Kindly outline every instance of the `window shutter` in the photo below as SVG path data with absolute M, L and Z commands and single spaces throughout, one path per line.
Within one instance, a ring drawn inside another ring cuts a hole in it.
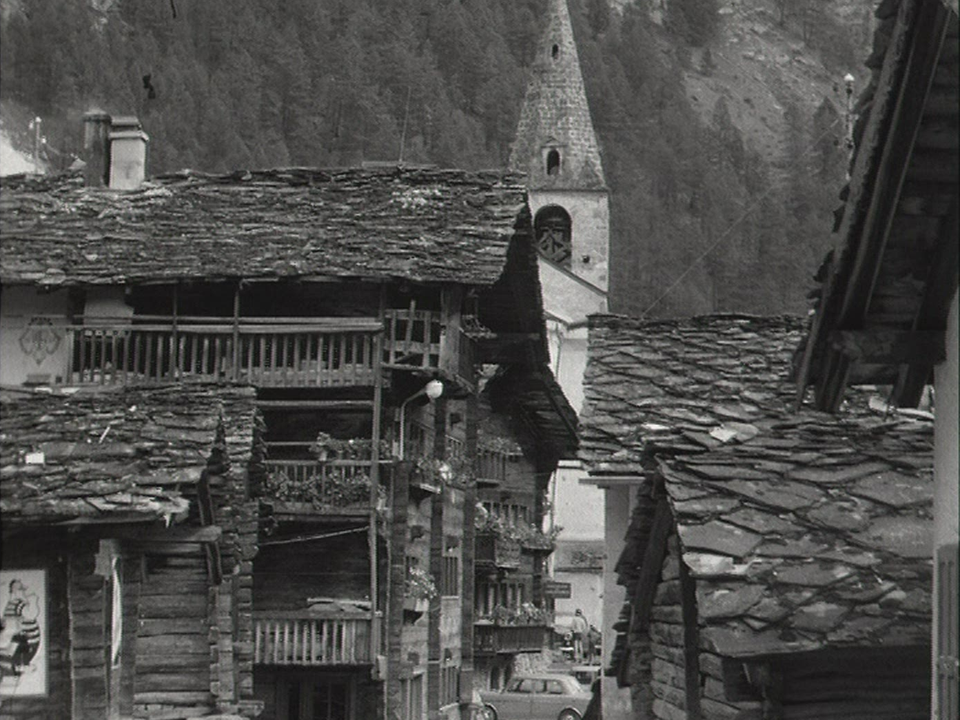
M 960 631 L 958 600 L 958 545 L 955 543 L 937 548 L 937 650 L 938 654 L 936 671 L 938 720 L 956 720 L 960 715 L 960 690 L 958 672 L 958 635 Z

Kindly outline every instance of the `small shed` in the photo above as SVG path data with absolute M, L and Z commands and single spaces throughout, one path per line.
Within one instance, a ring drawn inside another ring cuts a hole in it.
M 62 392 L 3 391 L 0 397 L 2 444 L 0 484 L 0 508 L 3 514 L 3 577 L 5 606 L 18 610 L 4 622 L 33 628 L 35 643 L 7 657 L 0 674 L 4 716 L 58 717 L 79 720 L 124 716 L 182 718 L 219 712 L 245 712 L 252 697 L 251 608 L 251 559 L 256 550 L 257 511 L 243 499 L 253 434 L 254 398 L 251 389 L 187 385 L 152 389 L 103 389 Z
M 843 418 L 811 409 L 793 410 L 788 368 L 801 325 L 798 319 L 716 316 L 651 323 L 606 315 L 592 319 L 581 452 L 596 482 L 614 484 L 632 478 L 632 510 L 615 572 L 626 596 L 606 660 L 621 685 L 632 685 L 633 710 L 638 716 L 670 720 L 682 718 L 827 718 L 928 717 L 932 507 L 932 418 L 918 411 L 894 412 L 867 390 L 850 395 Z

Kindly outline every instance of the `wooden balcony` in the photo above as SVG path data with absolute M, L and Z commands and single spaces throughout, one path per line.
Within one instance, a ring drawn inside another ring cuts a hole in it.
M 481 621 L 474 625 L 475 631 L 474 637 L 475 651 L 479 654 L 499 654 L 533 653 L 540 652 L 549 645 L 549 636 L 550 628 L 545 625 L 499 625 Z
M 499 569 L 519 569 L 521 560 L 521 551 L 519 543 L 502 538 L 493 533 L 478 533 L 475 539 L 475 562 L 478 569 L 490 568 Z
M 426 370 L 441 370 L 472 387 L 477 359 L 476 342 L 458 327 L 451 328 L 445 325 L 440 312 L 411 309 L 388 309 L 385 314 L 385 342 L 384 365 L 394 368 L 418 368 Z
M 202 323 L 199 318 L 150 318 L 148 322 L 94 322 L 66 328 L 70 347 L 65 384 L 98 384 L 107 385 L 176 382 L 192 379 L 211 382 L 246 382 L 263 387 L 316 387 L 373 385 L 376 375 L 382 325 L 374 319 L 350 318 L 283 319 L 268 324 L 245 320 L 234 323 Z
M 323 617 L 307 611 L 291 612 L 268 612 L 254 612 L 254 662 L 258 664 L 313 667 L 322 666 L 365 665 L 371 664 L 376 653 L 372 645 L 375 635 L 371 617 L 367 615 L 332 617 Z
M 381 365 L 395 369 L 418 369 L 443 372 L 472 386 L 475 355 L 474 341 L 458 328 L 449 329 L 441 322 L 440 312 L 409 310 L 387 310 L 384 322 L 374 318 L 273 318 L 267 319 L 140 316 L 122 319 L 103 318 L 63 327 L 67 348 L 67 365 L 61 379 L 64 385 L 121 385 L 178 382 L 192 380 L 211 382 L 243 382 L 266 388 L 305 387 L 372 386 Z
M 373 462 L 369 459 L 344 460 L 340 459 L 321 461 L 315 459 L 269 459 L 264 462 L 269 476 L 263 494 L 281 502 L 310 505 L 313 513 L 362 516 L 370 513 L 370 479 Z M 391 460 L 379 461 L 381 477 L 384 473 L 384 466 L 391 464 Z

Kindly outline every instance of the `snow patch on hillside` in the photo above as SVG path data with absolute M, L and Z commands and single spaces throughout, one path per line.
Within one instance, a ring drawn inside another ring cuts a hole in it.
M 13 147 L 7 134 L 3 128 L 0 128 L 0 176 L 31 172 L 35 172 L 34 164 L 30 158 Z

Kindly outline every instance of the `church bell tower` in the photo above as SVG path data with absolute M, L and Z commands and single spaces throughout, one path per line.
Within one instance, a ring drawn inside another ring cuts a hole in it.
M 590 114 L 566 0 L 549 0 L 548 14 L 521 112 L 515 141 L 511 151 L 510 169 L 526 173 L 539 251 L 544 263 L 572 274 L 606 294 L 609 282 L 609 218 L 608 193 L 602 167 L 599 146 Z M 551 302 L 545 286 L 545 302 L 549 311 Z

